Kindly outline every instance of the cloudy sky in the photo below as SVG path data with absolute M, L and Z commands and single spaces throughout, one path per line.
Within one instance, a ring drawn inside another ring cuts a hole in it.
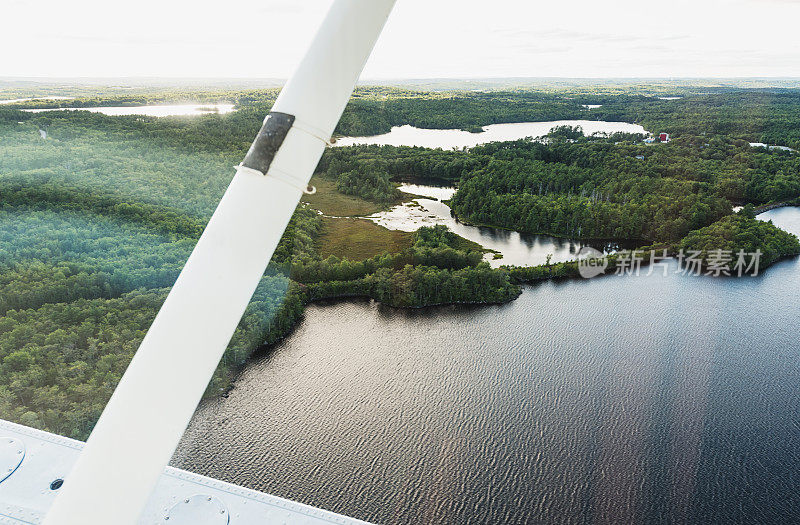
M 364 73 L 364 78 L 499 77 L 629 77 L 800 76 L 800 0 L 550 0 L 400 0 Z M 0 9 L 4 23 L 0 38 L 0 77 L 21 76 L 52 77 L 111 76 L 284 78 L 291 73 L 332 0 L 156 0 L 117 1 L 99 0 L 1 0 Z

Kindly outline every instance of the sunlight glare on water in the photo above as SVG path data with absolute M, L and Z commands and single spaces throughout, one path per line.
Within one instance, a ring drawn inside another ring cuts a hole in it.
M 452 129 L 422 129 L 407 125 L 395 127 L 388 133 L 369 137 L 343 137 L 336 140 L 335 145 L 340 147 L 361 144 L 367 144 L 401 146 L 417 146 L 431 148 L 455 149 L 467 148 L 494 141 L 507 141 L 521 139 L 527 137 L 541 137 L 547 134 L 552 128 L 560 126 L 580 126 L 586 136 L 595 133 L 613 133 L 617 132 L 647 134 L 649 133 L 640 125 L 621 122 L 612 122 L 577 120 L 567 120 L 563 121 L 534 122 L 486 125 L 482 133 L 474 133 Z
M 201 405 L 173 461 L 176 466 L 378 523 L 693 523 L 790 523 L 800 510 L 800 430 L 800 395 L 795 387 L 800 381 L 800 293 L 800 264 L 796 257 L 777 264 L 758 277 L 724 278 L 650 275 L 550 282 L 525 288 L 520 298 L 503 306 L 433 308 L 409 311 L 350 301 L 309 306 L 302 324 L 282 343 L 251 361 L 228 398 L 212 399 Z M 800 232 L 800 208 L 783 208 L 761 215 L 792 232 Z

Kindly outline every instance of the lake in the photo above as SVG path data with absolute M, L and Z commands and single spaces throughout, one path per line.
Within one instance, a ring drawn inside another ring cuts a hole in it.
M 750 147 L 755 148 L 765 148 L 769 150 L 775 150 L 795 152 L 795 150 L 789 147 L 777 145 L 771 145 L 763 143 L 749 143 Z
M 442 187 L 413 184 L 402 184 L 398 188 L 404 192 L 425 197 L 393 207 L 389 210 L 367 217 L 374 222 L 389 229 L 412 232 L 423 226 L 445 225 L 453 232 L 484 247 L 502 254 L 503 258 L 495 259 L 493 254 L 487 254 L 485 258 L 494 268 L 503 265 L 532 266 L 546 263 L 548 255 L 552 255 L 551 262 L 560 262 L 574 260 L 582 247 L 587 244 L 609 254 L 621 246 L 614 242 L 584 242 L 544 235 L 525 234 L 513 231 L 490 227 L 477 227 L 461 223 L 452 215 L 450 207 L 441 201 L 451 199 L 457 189 L 450 187 Z M 626 242 L 622 247 L 630 248 L 637 247 Z
M 611 122 L 580 120 L 565 120 L 560 121 L 496 124 L 485 126 L 482 133 L 474 133 L 452 129 L 422 129 L 408 125 L 393 127 L 389 133 L 366 137 L 341 137 L 336 140 L 335 146 L 348 146 L 358 144 L 368 144 L 402 146 L 418 146 L 431 148 L 456 149 L 467 148 L 494 141 L 507 141 L 530 137 L 543 137 L 555 126 L 581 126 L 586 135 L 597 133 L 614 133 L 619 132 L 649 134 L 642 126 L 623 122 Z
M 185 116 L 211 114 L 216 113 L 223 114 L 232 112 L 234 109 L 234 104 L 178 104 L 174 105 L 118 106 L 95 107 L 79 108 L 52 108 L 24 109 L 24 111 L 36 113 L 50 111 L 87 111 L 95 113 L 100 113 L 111 116 L 130 115 L 140 115 L 160 117 L 169 116 Z
M 199 408 L 172 463 L 177 466 L 367 520 L 383 523 L 711 523 L 795 523 L 800 521 L 800 311 L 800 262 L 795 258 L 778 263 L 761 276 L 736 279 L 659 274 L 552 282 L 526 287 L 518 300 L 502 306 L 433 308 L 411 311 L 390 309 L 367 301 L 311 305 L 302 323 L 285 341 L 250 362 L 228 397 L 207 400 Z M 759 216 L 795 233 L 800 232 L 800 209 L 782 207 Z
M 63 96 L 46 96 L 44 97 L 21 98 L 15 99 L 10 99 L 0 100 L 0 105 L 7 104 L 12 104 L 25 102 L 29 101 L 40 100 L 70 100 L 75 97 Z

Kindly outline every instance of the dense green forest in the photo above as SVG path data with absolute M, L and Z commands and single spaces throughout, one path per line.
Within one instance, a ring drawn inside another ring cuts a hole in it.
M 389 305 L 403 307 L 416 307 L 457 303 L 499 303 L 509 301 L 521 292 L 511 281 L 506 271 L 493 269 L 482 258 L 483 252 L 461 249 L 461 240 L 441 225 L 432 227 L 422 227 L 416 233 L 412 247 L 404 252 L 384 255 L 361 261 L 342 260 L 332 256 L 325 259 L 305 258 L 294 264 L 291 274 L 292 278 L 306 285 L 311 300 L 351 296 L 369 297 Z
M 478 132 L 482 126 L 496 123 L 569 119 L 588 113 L 575 99 L 556 94 L 529 92 L 481 93 L 422 93 L 393 88 L 363 88 L 356 91 L 336 129 L 337 134 L 351 136 L 380 134 L 390 131 L 392 126 L 410 124 L 418 127 L 440 129 L 459 128 Z M 257 91 L 237 92 L 228 91 L 183 93 L 178 91 L 105 97 L 81 97 L 69 100 L 37 100 L 8 105 L 8 108 L 88 108 L 102 106 L 133 106 L 164 103 L 199 102 L 231 102 L 246 113 L 238 116 L 257 117 L 254 121 L 260 121 L 277 98 L 278 89 Z
M 596 238 L 640 240 L 647 243 L 674 241 L 731 213 L 732 205 L 741 203 L 763 204 L 791 200 L 800 195 L 800 156 L 789 152 L 751 148 L 746 141 L 722 137 L 683 136 L 664 144 L 650 146 L 628 140 L 620 142 L 619 137 L 570 139 L 555 137 L 548 143 L 523 140 L 478 146 L 466 151 L 449 151 L 389 146 L 356 146 L 329 150 L 320 164 L 320 170 L 337 179 L 349 193 L 369 197 L 368 191 L 342 177 L 342 173 L 356 173 L 380 166 L 384 187 L 390 192 L 389 180 L 423 180 L 457 184 L 459 188 L 450 205 L 461 220 L 533 233 L 544 233 L 575 238 Z
M 78 112 L 34 117 L 14 111 L 12 118 L 0 124 L 0 269 L 0 375 L 0 416 L 73 437 L 85 438 L 167 293 L 232 176 L 234 167 L 258 127 L 242 117 L 212 116 L 191 120 L 114 117 Z M 342 271 L 352 262 L 318 258 L 315 242 L 322 222 L 315 210 L 299 207 L 209 387 L 209 393 L 220 393 L 241 364 L 258 348 L 284 336 L 299 319 L 308 300 L 332 296 L 366 295 L 396 306 L 419 306 L 449 302 L 500 302 L 512 299 L 520 292 L 504 271 L 487 268 L 479 251 L 469 252 L 451 247 L 448 235 L 432 236 L 406 253 L 396 254 L 391 264 L 379 264 L 368 272 Z M 305 267 L 328 273 L 325 282 L 301 274 Z M 47 140 L 39 136 L 40 127 L 48 130 Z
M 796 90 L 737 90 L 729 92 L 700 95 L 691 95 L 675 100 L 661 100 L 657 98 L 637 96 L 614 97 L 602 101 L 603 106 L 591 112 L 595 118 L 602 120 L 637 122 L 653 132 L 667 131 L 676 136 L 725 136 L 730 138 L 792 147 L 800 150 L 800 91 Z
M 469 153 L 489 156 L 485 166 L 463 175 L 451 206 L 461 219 L 474 223 L 495 225 L 515 230 L 584 238 L 616 238 L 663 242 L 680 240 L 689 232 L 707 225 L 731 213 L 732 204 L 740 202 L 765 203 L 791 199 L 800 194 L 800 157 L 789 153 L 766 152 L 739 141 L 723 138 L 680 137 L 669 143 L 656 146 L 615 144 L 609 141 L 585 139 L 544 144 L 521 141 L 509 144 L 493 144 L 475 148 Z
M 71 101 L 34 101 L 26 107 L 128 105 L 184 100 L 236 103 L 239 109 L 231 114 L 167 118 L 132 116 L 110 117 L 85 111 L 29 114 L 16 107 L 0 107 L 0 417 L 79 438 L 86 437 L 219 200 L 277 94 L 276 90 L 147 93 L 109 97 L 81 96 Z M 445 182 L 460 188 L 450 204 L 461 220 L 530 232 L 585 238 L 612 238 L 704 250 L 757 247 L 767 254 L 763 263 L 797 252 L 796 239 L 765 223 L 732 214 L 732 205 L 782 202 L 800 197 L 800 154 L 751 148 L 747 141 L 799 146 L 800 96 L 794 91 L 728 91 L 670 101 L 629 94 L 527 91 L 422 93 L 388 87 L 357 90 L 336 132 L 356 136 L 384 132 L 396 125 L 477 130 L 484 125 L 503 122 L 568 119 L 609 119 L 641 123 L 648 129 L 673 133 L 673 142 L 646 147 L 634 136 L 584 138 L 573 129 L 561 128 L 543 142 L 520 141 L 490 144 L 460 151 L 384 146 L 329 148 L 319 165 L 319 175 L 340 193 L 383 206 L 398 200 L 397 180 Z M 284 336 L 301 316 L 308 301 L 342 297 L 368 297 L 393 306 L 412 307 L 451 303 L 494 303 L 512 300 L 520 293 L 519 282 L 577 275 L 576 263 L 549 264 L 533 268 L 491 269 L 481 251 L 441 227 L 419 229 L 401 248 L 381 251 L 362 260 L 321 256 L 319 247 L 326 223 L 314 209 L 300 205 L 210 385 L 209 394 L 220 393 L 253 351 Z M 589 112 L 582 104 L 604 104 Z
M 386 87 L 358 88 L 348 105 L 337 129 L 338 134 L 350 136 L 373 135 L 387 132 L 394 126 L 407 124 L 423 128 L 480 130 L 483 126 L 497 123 L 578 119 L 632 122 L 637 123 L 654 132 L 667 131 L 675 135 L 724 135 L 731 138 L 800 148 L 800 92 L 796 89 L 774 88 L 750 89 L 672 86 L 638 86 L 639 94 L 631 94 L 630 89 L 604 85 L 567 89 L 509 90 L 432 92 Z M 120 106 L 190 102 L 226 102 L 235 104 L 240 111 L 225 116 L 225 124 L 248 121 L 251 128 L 243 137 L 245 146 L 278 95 L 278 89 L 246 90 L 187 90 L 173 89 L 104 96 L 79 96 L 71 100 L 36 100 L 1 107 L 0 117 L 22 107 L 29 108 Z M 657 93 L 683 95 L 676 100 L 664 100 L 652 94 Z M 200 123 L 195 121 L 196 127 L 210 129 L 207 123 Z M 589 111 L 583 104 L 602 105 Z M 161 118 L 164 127 L 172 125 Z
M 757 220 L 744 214 L 738 214 L 725 217 L 710 225 L 692 232 L 679 242 L 675 248 L 686 252 L 701 252 L 700 258 L 706 262 L 712 257 L 716 257 L 719 262 L 723 257 L 732 259 L 725 264 L 729 269 L 733 269 L 737 261 L 737 255 L 740 251 L 747 255 L 748 264 L 752 254 L 760 251 L 759 269 L 763 269 L 784 257 L 800 254 L 800 243 L 796 236 L 778 228 L 771 223 Z

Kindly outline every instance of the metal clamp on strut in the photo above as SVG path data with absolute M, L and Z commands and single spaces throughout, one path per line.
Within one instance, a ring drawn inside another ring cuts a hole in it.
M 296 119 L 294 115 L 278 112 L 270 112 L 265 119 L 261 128 L 242 163 L 236 167 L 237 171 L 244 170 L 266 176 L 277 152 L 283 143 L 289 131 L 292 127 Z M 314 194 L 316 190 L 312 185 L 305 185 L 290 175 L 277 169 L 272 169 L 272 176 L 279 180 L 308 194 Z M 309 132 L 304 129 L 297 127 L 302 131 Z

